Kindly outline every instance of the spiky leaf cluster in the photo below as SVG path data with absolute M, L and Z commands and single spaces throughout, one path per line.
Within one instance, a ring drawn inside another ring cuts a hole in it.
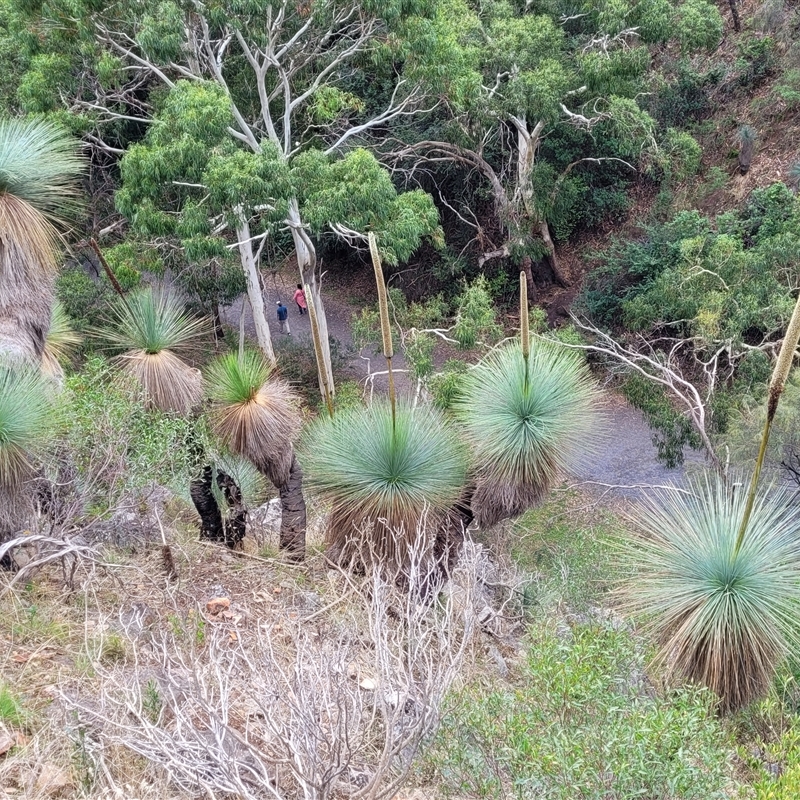
M 564 471 L 568 470 L 591 444 L 592 431 L 597 420 L 595 409 L 596 391 L 584 363 L 575 353 L 554 343 L 537 340 L 532 345 L 527 360 L 518 341 L 494 351 L 466 375 L 462 393 L 453 406 L 464 428 L 476 460 L 478 487 L 473 503 L 482 524 L 492 524 L 503 517 L 520 513 L 541 498 Z
M 145 287 L 116 300 L 112 308 L 112 319 L 107 326 L 94 332 L 115 348 L 125 351 L 117 357 L 117 364 L 126 372 L 134 377 L 142 388 L 146 403 L 163 411 L 189 412 L 199 401 L 202 395 L 202 382 L 198 370 L 190 368 L 178 354 L 187 352 L 195 340 L 206 332 L 207 326 L 205 320 L 194 318 L 187 314 L 181 301 L 172 292 Z
M 800 610 L 800 531 L 789 492 L 773 488 L 758 490 L 746 536 L 738 552 L 734 548 L 746 500 L 745 494 L 713 474 L 692 480 L 687 491 L 658 491 L 636 508 L 631 516 L 635 531 L 623 547 L 631 574 L 622 591 L 630 611 L 643 617 L 661 644 L 659 659 L 673 675 L 709 686 L 720 698 L 724 709 L 737 709 L 767 692 L 779 661 L 789 653 L 797 654 L 799 645 L 797 621 Z
M 51 411 L 50 396 L 41 375 L 32 369 L 0 366 L 0 489 L 12 490 L 19 486 L 30 475 L 37 444 L 41 439 Z
M 226 354 L 211 364 L 207 372 L 208 391 L 214 404 L 212 415 L 212 428 L 223 444 L 233 452 L 248 459 L 279 488 L 288 481 L 293 455 L 292 443 L 298 432 L 300 423 L 298 398 L 286 383 L 271 376 L 271 368 L 260 353 L 246 349 L 242 354 Z
M 339 412 L 332 418 L 319 419 L 308 427 L 302 441 L 302 459 L 308 475 L 307 484 L 333 505 L 332 539 L 346 539 L 357 534 L 358 526 L 383 521 L 388 528 L 413 535 L 423 515 L 430 510 L 433 514 L 446 512 L 458 498 L 466 478 L 467 454 L 455 431 L 441 414 L 433 410 L 397 405 L 394 426 L 390 406 L 385 400 L 368 407 L 356 407 Z

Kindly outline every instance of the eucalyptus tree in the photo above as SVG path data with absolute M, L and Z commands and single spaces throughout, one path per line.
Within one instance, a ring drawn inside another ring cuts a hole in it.
M 717 8 L 705 0 L 687 0 L 678 6 L 670 0 L 594 0 L 578 5 L 560 0 L 534 0 L 523 3 L 447 0 L 439 5 L 435 21 L 441 69 L 438 73 L 424 73 L 424 79 L 448 94 L 445 108 L 426 132 L 405 129 L 406 147 L 392 147 L 386 158 L 414 173 L 420 163 L 451 162 L 477 173 L 488 187 L 503 239 L 492 240 L 490 229 L 466 210 L 461 221 L 472 219 L 480 247 L 479 264 L 496 257 L 547 257 L 557 282 L 568 282 L 557 261 L 552 230 L 554 222 L 567 229 L 589 192 L 581 176 L 592 165 L 616 166 L 631 173 L 642 164 L 664 165 L 671 155 L 681 157 L 698 148 L 685 133 L 670 132 L 666 142 L 660 142 L 655 122 L 638 103 L 650 59 L 648 44 L 677 38 L 685 49 L 715 45 L 723 29 Z
M 305 180 L 325 180 L 338 159 L 360 137 L 396 119 L 428 109 L 428 104 L 412 74 L 426 50 L 423 41 L 413 58 L 400 45 L 426 29 L 421 16 L 430 14 L 436 5 L 420 0 L 371 0 L 365 3 L 337 3 L 330 0 L 187 3 L 121 0 L 104 4 L 52 0 L 34 9 L 28 34 L 19 39 L 36 51 L 22 80 L 52 112 L 62 96 L 70 110 L 92 118 L 88 139 L 107 152 L 121 152 L 165 107 L 164 94 L 178 93 L 182 100 L 165 102 L 168 113 L 182 114 L 181 105 L 201 93 L 207 98 L 183 115 L 184 128 L 173 143 L 169 133 L 150 133 L 145 147 L 189 146 L 205 165 L 209 148 L 220 165 L 235 168 L 226 186 L 228 205 L 212 209 L 206 195 L 215 191 L 196 176 L 178 176 L 168 158 L 161 162 L 167 173 L 143 170 L 144 184 L 125 187 L 119 207 L 145 229 L 144 218 L 152 211 L 184 212 L 188 202 L 198 232 L 185 238 L 214 237 L 224 224 L 232 231 L 249 283 L 250 297 L 257 309 L 253 278 L 258 247 L 278 224 L 290 235 L 303 285 L 308 287 L 318 315 L 328 382 L 333 386 L 325 313 L 320 291 L 316 247 L 307 215 L 362 232 L 344 216 L 320 215 L 304 206 L 316 186 Z M 417 196 L 400 208 L 379 206 L 388 197 L 381 187 L 372 187 L 375 195 L 370 227 L 383 232 L 387 225 L 402 223 L 412 251 L 422 235 L 433 234 L 431 201 Z M 296 158 L 310 150 L 318 151 L 313 172 L 303 171 L 303 183 L 290 183 L 280 192 L 265 192 L 248 182 L 268 163 L 276 178 L 284 176 Z M 342 212 L 350 190 L 343 186 L 331 211 Z M 162 217 L 153 220 L 153 234 L 168 222 Z M 352 188 L 370 193 L 364 177 Z M 268 357 L 270 351 L 262 324 L 261 344 Z M 423 213 L 418 223 L 409 217 L 422 206 Z M 185 125 L 193 128 L 190 142 L 184 141 Z M 135 208 L 149 195 L 151 208 Z M 58 58 L 38 58 L 59 48 Z M 55 23 L 43 32 L 41 21 Z M 171 197 L 158 196 L 166 188 Z

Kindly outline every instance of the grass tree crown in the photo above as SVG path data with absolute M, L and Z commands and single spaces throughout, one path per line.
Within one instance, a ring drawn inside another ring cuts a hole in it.
M 79 190 L 78 179 L 84 164 L 77 153 L 76 140 L 63 129 L 38 119 L 30 118 L 0 119 L 0 208 L 12 197 L 29 206 L 54 226 L 59 226 L 79 208 Z
M 208 326 L 204 320 L 195 318 L 186 313 L 183 303 L 172 292 L 146 287 L 119 298 L 113 306 L 109 325 L 94 332 L 113 347 L 124 351 L 116 358 L 120 368 L 136 380 L 144 393 L 146 404 L 164 411 L 187 413 L 198 404 L 202 396 L 202 382 L 198 371 L 188 366 L 179 356 L 189 351 L 194 341 L 206 332 Z
M 554 343 L 534 339 L 527 359 L 519 342 L 506 344 L 491 353 L 467 375 L 463 391 L 453 406 L 474 452 L 478 488 L 472 505 L 481 524 L 492 524 L 502 518 L 520 513 L 543 497 L 561 473 L 572 467 L 589 445 L 597 421 L 596 404 L 597 393 L 587 369 L 580 356 Z
M 288 482 L 293 456 L 293 442 L 300 428 L 299 399 L 286 382 L 273 377 L 271 367 L 260 353 L 246 349 L 242 354 L 229 353 L 212 362 L 207 371 L 208 392 L 214 405 L 211 419 L 214 432 L 231 451 L 248 459 L 279 488 Z
M 302 440 L 301 453 L 309 486 L 333 505 L 330 535 L 332 541 L 353 537 L 361 524 L 373 525 L 380 521 L 393 531 L 412 536 L 426 512 L 444 513 L 456 502 L 464 485 L 467 469 L 467 453 L 455 430 L 438 411 L 397 404 L 394 425 L 389 401 L 379 401 L 368 407 L 357 407 L 338 412 L 333 418 L 318 419 L 308 427 Z
M 51 393 L 41 375 L 31 368 L 0 366 L 0 489 L 11 490 L 20 485 L 30 474 L 37 443 L 42 440 L 42 433 L 52 412 Z
M 768 487 L 757 492 L 747 534 L 737 552 L 735 543 L 746 500 L 746 493 L 712 473 L 691 480 L 686 491 L 659 491 L 639 505 L 631 515 L 634 532 L 622 545 L 631 576 L 621 589 L 630 611 L 643 617 L 660 643 L 659 661 L 672 673 L 707 686 L 719 696 L 724 710 L 737 709 L 767 692 L 780 659 L 800 648 L 797 621 L 800 610 L 800 538 L 795 510 L 789 491 Z

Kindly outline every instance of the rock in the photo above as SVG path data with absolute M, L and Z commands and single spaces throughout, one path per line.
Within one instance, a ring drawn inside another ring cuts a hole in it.
M 206 609 L 210 614 L 215 615 L 228 610 L 230 608 L 231 602 L 230 598 L 222 596 L 224 597 L 215 597 L 209 600 L 206 604 Z
M 282 516 L 280 498 L 274 498 L 268 502 L 250 511 L 248 515 L 248 533 L 253 536 L 260 545 L 270 539 L 275 539 L 279 538 Z
M 6 732 L 0 730 L 0 755 L 6 754 L 16 743 L 16 739 L 12 736 Z
M 58 797 L 66 790 L 72 788 L 72 780 L 68 772 L 60 766 L 49 762 L 45 762 L 42 767 L 35 784 L 36 791 L 48 797 Z

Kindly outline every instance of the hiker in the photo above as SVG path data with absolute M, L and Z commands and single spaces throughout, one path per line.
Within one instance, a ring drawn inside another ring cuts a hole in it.
M 294 293 L 293 298 L 297 305 L 299 310 L 300 316 L 307 312 L 307 304 L 305 295 L 301 284 L 297 284 L 297 288 Z
M 277 303 L 277 316 L 279 323 L 280 321 L 281 332 L 286 334 L 291 335 L 288 318 L 288 309 L 284 306 L 280 300 Z

